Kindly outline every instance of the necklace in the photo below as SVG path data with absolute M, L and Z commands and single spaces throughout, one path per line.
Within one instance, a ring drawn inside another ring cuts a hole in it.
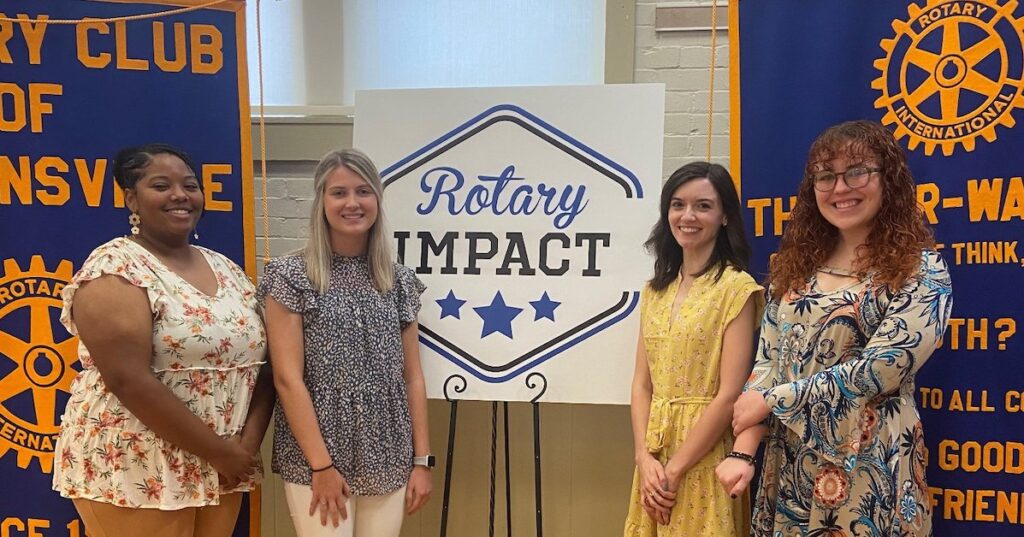
M 852 277 L 855 275 L 853 271 L 849 269 L 845 269 L 826 265 L 822 265 L 817 268 L 816 271 L 822 273 L 843 277 Z

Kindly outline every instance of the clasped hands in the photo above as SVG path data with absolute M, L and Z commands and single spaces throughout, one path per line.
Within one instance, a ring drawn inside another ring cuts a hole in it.
M 668 524 L 676 499 L 676 494 L 683 472 L 670 461 L 664 465 L 652 454 L 648 452 L 640 453 L 637 463 L 640 479 L 640 487 L 641 507 L 650 518 L 663 525 Z
M 235 488 L 243 481 L 248 479 L 260 469 L 259 442 L 248 442 L 241 435 L 237 434 L 225 439 L 220 454 L 209 461 L 218 472 L 221 490 L 229 490 Z

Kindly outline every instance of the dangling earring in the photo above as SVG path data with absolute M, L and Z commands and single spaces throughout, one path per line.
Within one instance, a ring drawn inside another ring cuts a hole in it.
M 197 228 L 194 228 L 193 235 L 194 240 L 199 240 L 200 237 L 198 233 Z
M 140 232 L 139 226 L 141 222 L 141 218 L 137 213 L 133 211 L 130 215 L 128 221 L 131 226 L 130 231 L 132 236 L 138 236 Z

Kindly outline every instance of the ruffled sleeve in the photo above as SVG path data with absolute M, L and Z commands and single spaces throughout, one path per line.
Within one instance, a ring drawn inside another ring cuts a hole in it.
M 780 421 L 804 439 L 810 447 L 832 462 L 839 464 L 856 454 L 860 432 L 859 413 L 851 409 L 862 408 L 876 396 L 895 394 L 908 379 L 912 379 L 930 356 L 941 340 L 951 313 L 952 291 L 947 265 L 936 251 L 925 251 L 918 274 L 892 294 L 883 319 L 859 356 L 823 370 L 808 377 L 767 389 L 764 393 L 766 402 Z
M 307 275 L 303 258 L 299 256 L 286 256 L 272 260 L 267 264 L 257 290 L 257 298 L 261 311 L 265 306 L 266 297 L 271 297 L 294 313 L 304 314 L 317 309 L 319 295 L 314 289 Z
M 140 248 L 128 242 L 127 238 L 118 238 L 102 245 L 93 251 L 71 281 L 62 291 L 62 308 L 60 322 L 71 335 L 78 335 L 77 327 L 72 316 L 72 306 L 76 292 L 83 284 L 106 275 L 118 276 L 135 286 L 145 290 L 148 296 L 151 312 L 155 315 L 159 314 L 164 297 L 164 291 L 158 283 L 157 277 L 153 270 L 134 248 Z
M 395 264 L 396 269 L 394 289 L 400 324 L 402 328 L 415 321 L 421 306 L 420 295 L 425 291 L 426 287 L 410 267 Z

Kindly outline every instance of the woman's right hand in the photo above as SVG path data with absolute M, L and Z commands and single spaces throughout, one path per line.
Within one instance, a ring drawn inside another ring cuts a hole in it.
M 346 480 L 335 467 L 312 474 L 312 496 L 308 515 L 313 516 L 319 509 L 321 525 L 326 526 L 330 518 L 334 528 L 338 527 L 342 520 L 346 520 L 348 516 L 346 504 L 347 500 L 351 495 L 351 490 Z
M 736 498 L 745 491 L 752 479 L 754 474 L 754 466 L 748 462 L 742 459 L 731 457 L 726 457 L 716 468 L 716 475 L 727 493 L 729 493 L 732 498 Z
M 668 481 L 664 467 L 651 453 L 645 452 L 638 457 L 637 466 L 640 478 L 640 485 L 641 505 L 650 517 L 661 524 L 667 524 L 675 502 L 676 492 L 668 490 Z
M 246 478 L 258 469 L 259 461 L 259 455 L 251 453 L 243 446 L 237 437 L 231 437 L 223 440 L 220 454 L 209 461 L 227 484 L 236 484 Z

